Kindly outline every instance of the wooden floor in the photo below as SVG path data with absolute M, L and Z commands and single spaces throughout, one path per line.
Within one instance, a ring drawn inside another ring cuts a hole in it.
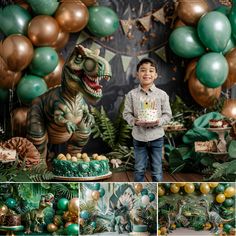
M 163 182 L 203 182 L 203 176 L 198 174 L 192 173 L 177 173 L 172 175 L 166 172 L 164 172 L 164 175 Z M 105 182 L 133 182 L 134 180 L 134 175 L 133 171 L 128 171 L 124 172 L 113 172 L 112 177 L 101 181 Z M 151 176 L 150 172 L 147 172 L 145 176 L 145 182 L 152 182 Z

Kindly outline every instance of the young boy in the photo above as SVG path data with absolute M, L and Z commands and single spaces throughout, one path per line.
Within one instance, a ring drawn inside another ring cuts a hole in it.
M 157 77 L 157 66 L 154 60 L 150 58 L 143 58 L 137 65 L 136 72 L 137 70 L 137 78 L 139 81 L 139 86 L 131 91 L 126 95 L 124 111 L 123 112 L 123 118 L 133 127 L 132 132 L 134 149 L 135 165 L 134 182 L 144 182 L 144 177 L 149 155 L 151 167 L 152 181 L 155 182 L 161 182 L 163 177 L 162 168 L 162 149 L 164 142 L 164 130 L 162 126 L 170 121 L 172 114 L 169 101 L 169 97 L 167 93 L 155 86 L 154 81 Z M 148 123 L 139 120 L 138 116 L 140 112 L 146 106 L 151 106 L 152 109 L 157 110 L 157 118 L 154 122 Z

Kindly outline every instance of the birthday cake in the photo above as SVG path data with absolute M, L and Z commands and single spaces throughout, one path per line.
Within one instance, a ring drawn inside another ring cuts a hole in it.
M 225 128 L 229 126 L 228 122 L 224 120 L 220 119 L 212 119 L 210 120 L 209 121 L 209 127 L 212 128 Z
M 75 156 L 71 156 L 69 153 L 65 155 L 64 154 L 60 154 L 53 160 L 52 165 L 52 169 L 53 173 L 57 176 L 70 177 L 93 177 L 102 176 L 107 174 L 110 172 L 109 165 L 109 161 L 106 157 L 102 155 L 94 154 L 90 157 L 86 154 L 88 153 L 82 153 L 84 154 L 79 153 Z
M 142 109 L 144 110 L 140 110 L 138 116 L 138 120 L 142 121 L 143 122 L 149 123 L 157 121 L 158 117 L 158 113 L 156 109 Z

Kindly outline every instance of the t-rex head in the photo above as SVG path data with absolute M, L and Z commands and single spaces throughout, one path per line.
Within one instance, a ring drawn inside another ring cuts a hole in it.
M 41 195 L 40 204 L 40 206 L 41 208 L 52 207 L 54 199 L 54 195 L 51 193 L 47 193 L 49 194 Z
M 92 50 L 85 48 L 81 45 L 76 45 L 76 46 L 71 55 L 65 64 L 63 69 L 62 88 L 68 90 L 73 93 L 77 93 L 80 92 L 84 94 L 90 101 L 95 102 L 102 97 L 102 86 L 98 83 L 102 79 L 109 80 L 112 75 L 110 66 L 108 62 L 103 58 L 99 56 L 99 50 Z

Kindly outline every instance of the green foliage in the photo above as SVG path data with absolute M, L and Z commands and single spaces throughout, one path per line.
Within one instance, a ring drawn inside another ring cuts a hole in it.
M 78 185 L 76 182 L 75 184 L 71 183 L 55 183 L 51 184 L 51 191 L 59 200 L 62 197 L 64 197 L 68 199 L 72 199 L 73 198 L 78 197 Z M 74 187 L 77 186 L 77 188 Z

